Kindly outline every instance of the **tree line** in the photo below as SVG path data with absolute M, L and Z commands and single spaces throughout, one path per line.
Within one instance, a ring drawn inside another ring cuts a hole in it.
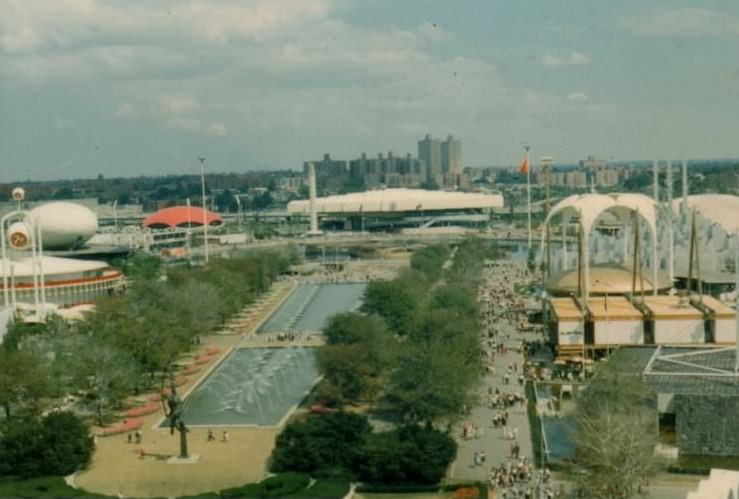
M 295 251 L 254 251 L 229 259 L 217 259 L 205 267 L 160 269 L 157 258 L 136 255 L 125 266 L 132 283 L 128 293 L 101 300 L 84 320 L 72 324 L 55 317 L 42 324 L 13 323 L 0 349 L 0 404 L 4 417 L 0 427 L 0 442 L 7 448 L 19 447 L 8 440 L 29 432 L 19 430 L 44 422 L 40 416 L 49 405 L 73 395 L 79 402 L 75 411 L 89 414 L 99 426 L 111 421 L 114 411 L 122 408 L 127 397 L 149 390 L 160 388 L 174 370 L 175 360 L 199 342 L 202 335 L 209 333 L 231 315 L 263 293 L 297 258 Z
M 278 437 L 271 461 L 272 471 L 298 471 L 320 476 L 342 474 L 371 483 L 398 484 L 433 484 L 439 481 L 456 455 L 456 444 L 446 431 L 438 429 L 439 423 L 449 423 L 461 415 L 476 399 L 482 374 L 476 294 L 485 259 L 497 256 L 496 250 L 480 239 L 470 237 L 454 248 L 444 244 L 428 246 L 413 253 L 410 267 L 393 280 L 369 282 L 360 311 L 333 315 L 324 331 L 326 343 L 318 352 L 319 369 L 323 376 L 315 397 L 342 410 L 348 405 L 368 404 L 372 410 L 390 414 L 397 423 L 390 431 L 372 432 L 366 415 L 342 411 L 322 416 L 314 415 L 292 421 Z

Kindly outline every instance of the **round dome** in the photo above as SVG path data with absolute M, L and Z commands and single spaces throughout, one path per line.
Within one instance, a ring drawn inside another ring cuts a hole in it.
M 36 219 L 40 225 L 43 245 L 44 249 L 74 249 L 82 246 L 96 233 L 98 225 L 97 217 L 93 211 L 82 205 L 74 203 L 60 201 L 43 204 L 31 210 L 31 216 Z
M 149 216 L 144 220 L 143 226 L 156 229 L 161 228 L 189 227 L 202 226 L 204 219 L 209 226 L 219 226 L 224 223 L 219 215 L 209 210 L 204 210 L 200 207 L 194 206 L 176 206 L 174 207 L 164 208 Z
M 632 270 L 619 265 L 610 264 L 591 266 L 590 271 L 590 295 L 615 295 L 631 292 L 632 287 Z M 554 296 L 569 296 L 578 292 L 578 269 L 570 269 L 552 276 L 546 283 L 547 290 Z M 653 289 L 652 284 L 652 272 L 645 269 L 643 275 L 644 291 L 651 293 Z M 665 276 L 659 275 L 658 290 L 669 289 L 670 285 Z M 640 280 L 637 278 L 637 291 L 641 290 Z

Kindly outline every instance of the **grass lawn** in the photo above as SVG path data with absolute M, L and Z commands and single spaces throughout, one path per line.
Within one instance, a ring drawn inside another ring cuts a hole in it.
M 86 497 L 103 498 L 108 496 L 94 494 L 78 489 L 74 489 L 66 484 L 63 477 L 55 476 L 49 476 L 23 480 L 0 480 L 0 497 L 37 498 L 80 497 Z

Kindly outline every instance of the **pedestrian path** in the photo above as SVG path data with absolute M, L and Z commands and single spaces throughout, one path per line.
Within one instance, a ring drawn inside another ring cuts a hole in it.
M 450 475 L 453 480 L 474 480 L 487 481 L 491 466 L 497 466 L 506 460 L 510 455 L 512 441 L 504 438 L 504 428 L 494 428 L 492 421 L 499 409 L 493 409 L 487 404 L 481 404 L 473 408 L 465 420 L 478 427 L 478 435 L 467 440 L 462 439 L 462 424 L 455 426 L 455 438 L 458 444 L 457 458 L 453 464 Z M 494 392 L 496 387 L 503 393 L 523 393 L 524 388 L 517 381 L 517 373 L 512 376 L 509 384 L 505 385 L 503 377 L 509 365 L 517 364 L 520 374 L 524 361 L 523 355 L 516 351 L 521 339 L 532 340 L 537 337 L 532 333 L 518 334 L 512 325 L 505 324 L 502 328 L 501 334 L 510 334 L 510 338 L 502 341 L 508 349 L 506 356 L 496 355 L 496 373 L 485 376 L 481 392 L 481 401 L 486 402 L 489 389 Z M 516 440 L 520 448 L 520 455 L 532 459 L 531 438 L 525 403 L 515 405 L 508 409 L 509 416 L 507 428 L 517 433 Z M 484 464 L 475 466 L 474 461 L 475 453 L 485 452 L 486 456 Z

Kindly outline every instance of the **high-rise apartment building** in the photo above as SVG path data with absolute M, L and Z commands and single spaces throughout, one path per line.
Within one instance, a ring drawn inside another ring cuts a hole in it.
M 441 167 L 442 173 L 446 176 L 456 177 L 462 174 L 463 165 L 462 156 L 462 144 L 460 140 L 456 140 L 452 135 L 449 135 L 446 141 L 441 143 Z
M 343 160 L 335 160 L 331 158 L 329 154 L 324 154 L 323 160 L 317 161 L 313 161 L 315 168 L 316 182 L 319 190 L 339 191 L 348 177 L 347 161 Z M 307 176 L 309 162 L 304 162 L 304 172 Z
M 426 134 L 423 140 L 418 142 L 418 157 L 424 165 L 425 169 L 426 181 L 433 181 L 440 185 L 442 184 L 441 148 L 440 140 L 436 139 L 432 139 L 430 134 Z

